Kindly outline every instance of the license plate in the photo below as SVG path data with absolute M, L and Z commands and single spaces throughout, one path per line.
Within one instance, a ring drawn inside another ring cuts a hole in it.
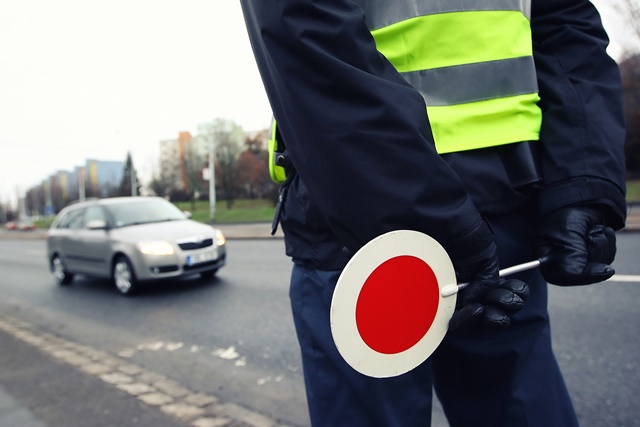
M 217 254 L 217 250 L 207 251 L 187 256 L 187 265 L 191 266 L 202 263 L 210 261 L 217 259 L 218 255 Z

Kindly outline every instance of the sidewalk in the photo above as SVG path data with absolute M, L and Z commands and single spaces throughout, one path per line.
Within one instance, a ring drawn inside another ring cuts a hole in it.
M 22 320 L 0 313 L 0 341 L 3 347 L 0 353 L 0 427 L 112 427 L 116 426 L 157 427 L 286 427 L 275 420 L 232 402 L 221 400 L 216 396 L 191 390 L 158 373 L 86 345 L 68 341 L 63 338 L 43 331 Z
M 628 210 L 626 226 L 624 230 L 629 231 L 640 231 L 640 203 L 635 203 L 628 206 Z
M 265 223 L 252 223 L 230 224 L 214 224 L 214 227 L 219 228 L 227 239 L 270 238 L 283 238 L 284 235 L 280 226 L 278 228 L 274 236 L 271 235 L 271 223 Z
M 0 354 L 0 427 L 98 427 L 129 426 L 134 425 L 138 427 L 187 427 L 190 423 L 182 422 L 152 406 L 144 405 L 121 390 L 104 382 L 98 377 L 89 375 L 82 371 L 59 361 L 35 347 L 24 342 L 0 330 L 0 339 L 2 343 Z
M 261 222 L 259 223 L 219 224 L 214 224 L 214 227 L 219 228 L 228 240 L 241 239 L 258 239 L 281 238 L 285 237 L 280 226 L 273 237 L 271 234 L 271 222 Z M 21 239 L 45 239 L 46 230 L 40 229 L 30 232 L 9 232 L 0 228 L 0 240 Z M 626 227 L 620 232 L 640 231 L 640 204 L 632 204 L 629 208 Z
M 282 229 L 279 226 L 275 236 L 271 236 L 271 223 L 246 223 L 244 224 L 215 224 L 214 226 L 220 229 L 227 239 L 260 238 L 264 238 L 283 237 Z M 628 206 L 628 212 L 626 226 L 621 232 L 640 231 L 640 203 L 636 203 Z
M 271 235 L 271 223 L 263 222 L 265 223 L 218 224 L 213 225 L 222 231 L 227 240 L 242 239 L 254 239 L 283 238 L 283 233 L 280 226 L 274 236 Z M 23 232 L 17 231 L 8 231 L 4 229 L 0 229 L 0 240 L 34 240 L 45 239 L 47 229 L 38 229 L 34 231 Z

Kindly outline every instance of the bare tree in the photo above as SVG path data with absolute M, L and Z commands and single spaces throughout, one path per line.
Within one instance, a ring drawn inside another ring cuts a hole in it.
M 155 195 L 161 197 L 167 197 L 173 185 L 170 179 L 163 177 L 161 173 L 154 172 L 151 180 L 149 183 L 149 188 L 153 193 Z
M 236 164 L 241 152 L 241 145 L 243 141 L 243 129 L 233 121 L 221 118 L 217 118 L 208 124 L 203 129 L 206 134 L 207 139 L 211 138 L 214 144 L 215 170 L 215 174 L 216 192 L 220 192 L 222 197 L 220 198 L 225 200 L 228 208 L 232 208 L 236 195 L 236 191 L 238 187 L 238 181 Z
M 185 153 L 184 164 L 186 180 L 186 190 L 189 195 L 189 199 L 191 203 L 191 207 L 192 211 L 195 210 L 195 202 L 196 200 L 204 190 L 206 186 L 202 173 L 204 166 L 205 160 L 194 151 L 191 145 L 189 152 Z
M 246 149 L 241 155 L 237 163 L 240 184 L 250 198 L 273 199 L 273 194 L 277 199 L 278 191 L 278 185 L 271 180 L 268 169 L 268 153 L 266 149 L 266 140 L 268 137 L 268 130 L 252 135 L 248 135 L 245 139 L 245 145 Z
M 627 175 L 629 179 L 640 179 L 640 173 L 640 44 L 640 0 L 616 0 L 612 5 L 625 29 L 625 35 L 622 48 L 623 52 L 620 67 L 623 80 L 625 116 L 627 126 L 627 133 L 625 143 L 625 151 Z
M 623 47 L 624 51 L 623 57 L 627 58 L 632 56 L 640 51 L 640 0 L 616 0 L 612 6 L 623 24 L 625 28 L 629 30 L 626 34 Z
M 625 154 L 627 175 L 629 179 L 640 179 L 640 53 L 628 58 L 621 62 L 620 67 L 623 81 L 625 118 L 627 129 L 625 144 Z

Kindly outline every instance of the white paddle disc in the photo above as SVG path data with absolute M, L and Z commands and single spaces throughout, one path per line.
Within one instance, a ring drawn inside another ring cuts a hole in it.
M 399 230 L 384 234 L 370 241 L 353 256 L 340 275 L 333 295 L 330 316 L 331 329 L 334 341 L 341 355 L 349 365 L 362 374 L 372 377 L 381 378 L 397 376 L 412 370 L 426 360 L 440 344 L 448 329 L 448 325 L 455 308 L 457 288 L 455 273 L 451 260 L 442 246 L 427 234 L 409 230 Z

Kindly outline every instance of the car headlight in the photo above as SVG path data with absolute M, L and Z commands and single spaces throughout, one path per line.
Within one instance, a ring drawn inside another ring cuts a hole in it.
M 146 255 L 169 255 L 174 254 L 174 250 L 173 246 L 169 243 L 165 241 L 143 241 L 138 243 L 138 247 L 141 252 Z
M 217 246 L 221 246 L 225 245 L 226 241 L 226 239 L 221 231 L 216 229 L 215 232 L 215 239 Z

